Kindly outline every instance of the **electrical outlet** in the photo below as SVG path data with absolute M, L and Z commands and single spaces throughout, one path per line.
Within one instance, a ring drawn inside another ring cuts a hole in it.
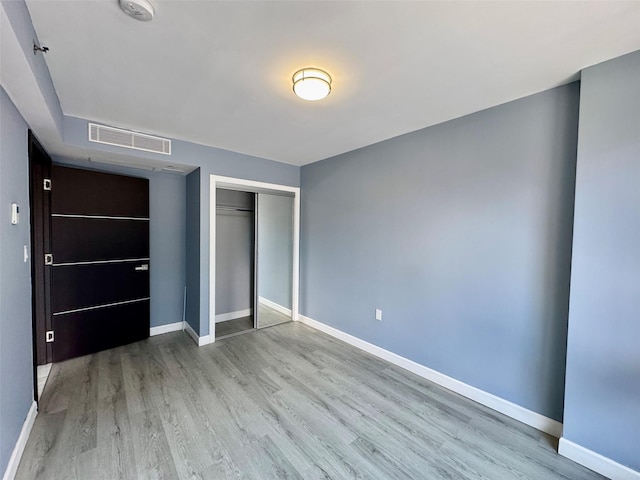
M 376 309 L 375 312 L 375 316 L 376 320 L 381 321 L 382 321 L 382 310 L 380 309 Z

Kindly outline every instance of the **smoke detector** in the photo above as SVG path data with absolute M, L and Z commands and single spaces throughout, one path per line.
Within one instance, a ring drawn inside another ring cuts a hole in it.
M 120 6 L 123 11 L 128 15 L 137 20 L 142 21 L 151 21 L 154 17 L 154 9 L 152 4 L 147 0 L 120 0 Z

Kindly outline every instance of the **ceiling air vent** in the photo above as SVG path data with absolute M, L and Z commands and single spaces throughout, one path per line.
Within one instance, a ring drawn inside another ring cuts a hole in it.
M 138 133 L 112 127 L 89 123 L 89 141 L 103 144 L 112 145 L 133 149 L 163 154 L 166 155 L 171 155 L 171 140 L 159 137 Z

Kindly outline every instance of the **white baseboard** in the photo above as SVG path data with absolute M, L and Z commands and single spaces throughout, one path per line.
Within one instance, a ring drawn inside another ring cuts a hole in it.
M 562 437 L 559 441 L 558 453 L 563 456 L 596 472 L 612 480 L 640 480 L 640 472 L 629 468 L 616 462 L 593 451 L 583 447 Z
M 52 367 L 52 363 L 37 366 L 37 380 L 38 400 L 41 396 L 49 376 Z
M 235 319 L 242 318 L 253 315 L 253 308 L 246 309 L 232 312 L 220 314 L 216 314 L 215 319 L 215 323 L 218 323 Z
M 262 304 L 275 310 L 289 317 L 291 317 L 292 313 L 292 310 L 276 303 L 263 297 L 258 297 L 258 301 Z
M 562 436 L 562 423 L 532 411 L 448 376 L 401 356 L 305 316 L 300 314 L 299 321 L 380 358 L 474 401 L 506 415 L 525 424 L 558 438 Z
M 203 346 L 213 342 L 211 341 L 212 335 L 200 336 L 198 335 L 189 324 L 188 322 L 185 322 L 185 330 L 198 346 Z
M 3 480 L 13 480 L 15 476 L 29 436 L 36 418 L 37 412 L 37 405 L 35 401 L 33 401 L 29 410 L 14 448 L 3 476 Z
M 180 321 L 181 322 L 177 322 L 169 324 L 153 327 L 150 328 L 150 336 L 154 336 L 172 332 L 184 330 L 184 322 Z

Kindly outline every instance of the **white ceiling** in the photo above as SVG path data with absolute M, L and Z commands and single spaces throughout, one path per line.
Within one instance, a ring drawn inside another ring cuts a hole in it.
M 150 23 L 137 22 L 121 12 L 117 0 L 26 0 L 40 42 L 51 49 L 45 56 L 64 114 L 135 130 L 184 140 L 298 165 L 303 165 L 551 88 L 575 79 L 580 69 L 640 48 L 640 2 L 595 1 L 551 2 L 458 2 L 446 1 L 412 2 L 298 1 L 230 2 L 155 0 L 156 18 Z M 299 67 L 316 66 L 328 71 L 334 79 L 332 94 L 321 102 L 305 102 L 292 94 L 291 76 Z

